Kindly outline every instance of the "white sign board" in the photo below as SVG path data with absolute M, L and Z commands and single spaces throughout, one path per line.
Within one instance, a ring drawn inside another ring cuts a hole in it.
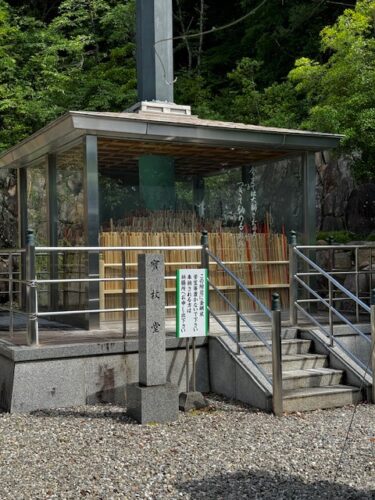
M 184 338 L 206 336 L 208 332 L 208 282 L 206 269 L 185 269 L 181 270 L 177 270 L 176 301 L 176 336 L 180 338 Z

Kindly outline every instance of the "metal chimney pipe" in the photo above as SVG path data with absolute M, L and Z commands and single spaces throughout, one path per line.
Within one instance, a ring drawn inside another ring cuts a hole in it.
M 136 39 L 137 70 L 138 88 L 138 97 L 139 101 L 163 101 L 173 103 L 174 98 L 173 87 L 173 15 L 172 0 L 136 0 L 136 14 L 137 18 Z

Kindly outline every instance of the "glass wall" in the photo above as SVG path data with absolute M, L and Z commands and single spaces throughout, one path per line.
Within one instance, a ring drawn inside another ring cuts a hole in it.
M 84 147 L 83 143 L 68 150 L 58 153 L 56 157 L 57 227 L 58 246 L 81 246 L 85 244 L 85 201 L 84 182 L 85 162 Z M 58 257 L 58 276 L 63 279 L 84 278 L 88 275 L 87 254 L 80 252 L 62 252 Z M 87 308 L 87 283 L 66 283 L 59 285 L 58 301 L 60 306 L 63 310 Z M 82 319 L 78 315 L 65 320 L 81 325 Z
M 101 242 L 102 246 L 130 246 L 177 245 L 186 246 L 199 244 L 202 229 L 209 231 L 209 247 L 264 302 L 270 306 L 272 291 L 281 291 L 283 303 L 287 305 L 288 268 L 285 263 L 288 258 L 287 234 L 291 229 L 303 231 L 303 183 L 301 158 L 279 161 L 271 164 L 215 169 L 211 166 L 198 161 L 189 168 L 179 164 L 179 160 L 148 155 L 141 160 L 129 162 L 121 166 L 120 154 L 117 161 L 99 161 L 100 183 L 100 210 Z M 185 262 L 184 267 L 199 266 L 199 251 L 195 256 L 183 251 L 170 252 L 165 258 L 168 264 L 166 272 L 171 275 Z M 102 295 L 102 305 L 108 307 L 121 307 L 121 291 L 116 283 L 105 283 Z M 216 285 L 234 300 L 235 291 L 232 281 L 217 267 L 211 267 L 210 275 Z M 103 274 L 107 277 L 118 277 L 121 270 L 121 256 L 104 256 Z M 167 305 L 174 305 L 174 283 L 167 281 Z M 131 255 L 127 270 L 129 277 L 136 276 L 136 255 Z M 136 281 L 128 283 L 135 296 L 129 295 L 129 307 L 136 306 Z M 230 312 L 226 304 L 220 304 L 220 311 Z M 118 319 L 115 313 L 105 319 Z
M 259 222 L 268 221 L 273 231 L 289 233 L 290 230 L 294 230 L 299 233 L 303 233 L 303 207 L 304 209 L 303 196 L 304 191 L 303 182 L 303 165 L 302 156 L 288 159 L 261 166 L 258 166 L 253 169 L 254 175 L 254 185 L 256 194 L 257 214 L 257 218 Z
M 17 191 L 17 171 L 12 169 L 0 169 L 0 248 L 15 248 L 19 246 L 18 237 L 18 214 Z
M 303 232 L 303 174 L 301 157 L 251 167 L 247 166 L 229 169 L 218 169 L 216 173 L 208 175 L 194 175 L 188 172 L 182 175 L 169 176 L 170 188 L 158 185 L 153 186 L 148 176 L 146 188 L 144 176 L 135 168 L 130 171 L 126 169 L 113 172 L 105 168 L 100 168 L 100 223 L 103 230 L 154 231 L 171 230 L 184 231 L 199 230 L 204 227 L 209 231 L 225 231 L 251 233 L 271 231 L 285 234 L 291 230 Z M 154 204 L 148 200 L 155 195 Z M 161 179 L 155 177 L 154 180 L 157 184 Z
M 28 228 L 34 230 L 35 240 L 37 246 L 42 246 L 48 244 L 48 222 L 47 177 L 47 159 L 43 158 L 38 164 L 27 167 L 27 201 L 28 223 Z
M 83 245 L 85 240 L 84 221 L 85 214 L 84 205 L 84 146 L 81 144 L 69 150 L 58 154 L 56 159 L 57 177 L 57 204 L 58 234 L 58 242 L 60 246 L 70 246 Z

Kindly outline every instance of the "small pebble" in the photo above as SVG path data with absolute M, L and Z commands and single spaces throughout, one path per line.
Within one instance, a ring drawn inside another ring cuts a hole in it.
M 353 410 L 351 407 L 287 415 L 281 418 L 211 395 L 207 409 L 186 414 L 181 413 L 177 422 L 161 425 L 139 425 L 126 416 L 124 408 L 111 405 L 102 405 L 34 412 L 26 415 L 0 413 L 0 499 L 6 499 L 165 499 L 210 499 L 214 500 L 261 499 L 348 499 L 375 500 L 375 405 L 359 404 L 339 470 L 338 463 Z

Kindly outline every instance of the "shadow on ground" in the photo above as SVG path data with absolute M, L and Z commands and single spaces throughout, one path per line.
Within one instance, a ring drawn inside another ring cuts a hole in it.
M 326 481 L 305 482 L 299 477 L 271 473 L 267 471 L 242 471 L 234 473 L 221 474 L 202 480 L 197 480 L 176 484 L 176 488 L 182 493 L 187 494 L 193 499 L 232 500 L 244 499 L 285 500 L 299 500 L 307 499 L 312 500 L 333 499 L 347 500 L 351 499 L 375 500 L 375 490 L 360 490 L 343 484 Z

